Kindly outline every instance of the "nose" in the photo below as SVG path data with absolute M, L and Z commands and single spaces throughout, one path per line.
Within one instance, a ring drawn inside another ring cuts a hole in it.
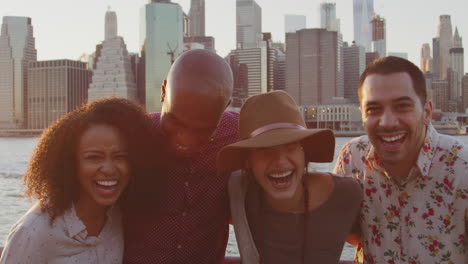
M 100 166 L 100 171 L 105 174 L 109 176 L 113 174 L 115 170 L 115 166 L 114 162 L 110 159 L 106 159 L 103 163 L 101 167 Z
M 382 127 L 393 127 L 398 125 L 398 119 L 391 109 L 386 109 L 381 116 L 379 121 L 379 125 Z

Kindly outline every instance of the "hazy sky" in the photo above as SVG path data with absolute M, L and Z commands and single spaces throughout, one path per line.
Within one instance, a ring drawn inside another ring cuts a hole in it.
M 0 16 L 12 15 L 17 16 L 27 16 L 32 18 L 39 60 L 58 59 L 76 59 L 83 53 L 92 53 L 96 47 L 104 38 L 104 16 L 108 6 L 117 13 L 119 31 L 119 35 L 123 36 L 130 52 L 139 52 L 139 17 L 140 9 L 148 0 L 15 0 L 0 0 Z M 451 15 L 453 30 L 457 25 L 468 54 L 468 0 L 374 0 L 374 11 L 386 19 L 387 33 L 387 52 L 407 52 L 410 59 L 419 66 L 420 54 L 420 48 L 423 43 L 432 43 L 432 38 L 437 35 L 438 16 L 442 14 Z M 319 27 L 319 4 L 324 1 L 312 0 L 255 0 L 262 8 L 262 32 L 272 32 L 274 40 L 284 41 L 284 14 L 299 14 L 307 16 L 307 27 Z M 224 56 L 235 47 L 235 0 L 206 0 L 206 34 L 215 37 L 217 53 Z M 341 30 L 343 34 L 343 40 L 349 42 L 353 41 L 353 27 L 352 0 L 337 0 L 337 16 L 341 21 Z M 181 5 L 184 11 L 188 13 L 190 5 L 190 0 L 173 0 Z M 465 55 L 465 72 L 468 72 L 468 55 Z

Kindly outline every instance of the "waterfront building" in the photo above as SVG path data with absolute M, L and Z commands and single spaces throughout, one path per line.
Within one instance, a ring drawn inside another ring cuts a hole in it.
M 372 51 L 371 47 L 372 33 L 372 25 L 371 21 L 374 14 L 374 0 L 353 0 L 353 9 L 354 31 L 354 39 L 357 45 L 364 46 L 367 53 Z
M 430 43 L 424 43 L 421 48 L 421 57 L 420 68 L 423 73 L 430 72 L 432 72 L 432 65 L 431 48 L 429 44 Z
M 264 33 L 258 37 L 260 40 L 255 48 L 248 48 L 232 50 L 228 56 L 228 60 L 233 71 L 234 77 L 233 106 L 237 107 L 241 106 L 246 99 L 251 96 L 275 90 L 275 77 L 277 66 L 277 59 L 278 49 L 272 48 L 271 33 Z
M 30 62 L 28 70 L 27 105 L 28 114 L 27 129 L 43 129 L 67 113 L 76 109 L 87 101 L 87 91 L 90 83 L 91 75 L 91 71 L 87 69 L 87 64 L 84 62 L 69 60 L 51 60 L 47 61 L 40 61 Z
M 343 69 L 342 36 L 337 32 L 319 28 L 300 30 L 294 33 L 286 33 L 286 44 L 287 48 L 286 53 L 286 90 L 296 101 L 300 105 L 308 105 L 321 104 L 325 103 L 327 99 L 334 97 L 343 97 L 344 93 L 343 88 Z
M 468 114 L 468 73 L 464 75 L 462 79 L 462 107 L 464 111 L 462 111 Z
M 16 129 L 25 128 L 27 124 L 27 110 L 26 106 L 27 90 L 27 69 L 29 62 L 37 61 L 37 52 L 35 46 L 35 39 L 33 35 L 33 28 L 31 18 L 27 17 L 5 16 L 2 24 L 0 38 L 0 128 Z
M 458 32 L 458 28 L 456 28 L 455 33 L 452 40 L 452 47 L 449 51 L 450 57 L 449 73 L 450 85 L 450 100 L 454 100 L 456 101 L 461 99 L 462 93 L 462 79 L 464 75 L 464 51 L 462 43 L 462 39 Z
M 350 47 L 346 41 L 343 46 L 343 53 L 344 75 L 344 98 L 349 99 L 353 103 L 359 103 L 359 100 L 357 90 L 359 84 L 359 80 L 361 75 L 365 69 L 366 65 L 365 50 L 363 46 L 359 46 L 354 43 Z
M 302 15 L 294 15 L 288 14 L 290 15 L 285 15 L 285 33 L 293 33 L 297 31 L 298 30 L 305 29 L 306 27 L 306 16 Z
M 434 78 L 440 79 L 440 38 L 436 37 L 432 39 L 433 41 L 432 50 L 433 54 L 432 73 L 433 71 Z
M 375 15 L 372 19 L 372 49 L 374 52 L 378 52 L 380 58 L 385 57 L 387 52 L 386 49 L 386 28 L 385 19 L 377 15 Z
M 205 0 L 191 0 L 191 4 L 189 14 L 189 27 L 188 34 L 191 38 L 192 37 L 196 36 L 201 37 L 205 36 Z
M 433 109 L 438 109 L 442 111 L 443 112 L 448 112 L 449 108 L 449 84 L 447 80 L 440 80 L 434 79 L 431 84 L 433 96 Z
M 161 109 L 160 94 L 161 96 L 161 85 L 166 78 L 169 70 L 173 62 L 181 53 L 183 49 L 184 25 L 184 15 L 181 6 L 168 0 L 151 0 L 151 2 L 143 6 L 141 10 L 141 33 L 140 44 L 142 48 L 142 57 L 144 53 L 145 77 L 145 102 L 146 110 L 150 112 L 159 112 Z
M 320 4 L 320 16 L 321 28 L 325 28 L 329 31 L 340 31 L 340 23 L 339 19 L 336 18 L 336 3 L 326 2 Z
M 308 128 L 327 128 L 331 129 L 335 132 L 363 132 L 361 113 L 358 104 L 320 104 L 318 105 L 304 105 L 300 107 L 301 111 L 304 115 L 304 119 Z
M 105 21 L 105 39 L 100 50 L 95 69 L 93 71 L 92 82 L 89 87 L 88 94 L 88 102 L 107 97 L 122 97 L 137 102 L 137 90 L 134 72 L 126 46 L 122 37 L 118 36 L 117 29 L 117 17 L 115 12 L 109 10 L 106 12 Z
M 257 43 L 258 37 L 262 32 L 262 26 L 261 22 L 262 20 L 261 7 L 257 4 L 255 0 L 236 0 L 236 49 L 253 48 L 257 48 Z

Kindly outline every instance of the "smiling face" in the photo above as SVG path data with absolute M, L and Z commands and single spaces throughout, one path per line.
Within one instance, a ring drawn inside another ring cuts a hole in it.
M 432 105 L 429 101 L 423 106 L 420 99 L 415 92 L 411 78 L 406 72 L 401 72 L 384 75 L 380 74 L 371 74 L 365 80 L 362 86 L 362 90 L 361 109 L 363 124 L 369 138 L 377 153 L 385 166 L 397 166 L 405 164 L 413 165 L 417 158 L 425 138 L 426 128 L 430 123 L 432 111 Z
M 304 152 L 299 142 L 295 142 L 293 143 L 265 148 L 254 149 L 250 151 L 247 162 L 247 166 L 251 171 L 257 182 L 261 186 L 268 197 L 274 200 L 294 199 L 298 194 L 299 190 L 299 186 L 302 186 L 302 180 L 304 172 L 305 164 Z
M 82 135 L 79 141 L 77 149 L 77 157 L 78 176 L 80 184 L 80 194 L 78 203 L 80 203 L 86 207 L 100 207 L 107 208 L 115 203 L 127 185 L 129 180 L 129 165 L 127 149 L 124 141 L 118 130 L 114 127 L 104 124 L 97 124 L 89 127 Z

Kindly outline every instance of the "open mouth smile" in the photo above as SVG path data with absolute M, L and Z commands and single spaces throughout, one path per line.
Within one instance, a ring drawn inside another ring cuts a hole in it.
M 267 175 L 269 179 L 273 186 L 274 187 L 278 189 L 282 189 L 287 188 L 291 185 L 293 176 L 294 174 L 294 170 L 289 170 L 291 171 L 280 172 L 282 173 L 271 173 Z

